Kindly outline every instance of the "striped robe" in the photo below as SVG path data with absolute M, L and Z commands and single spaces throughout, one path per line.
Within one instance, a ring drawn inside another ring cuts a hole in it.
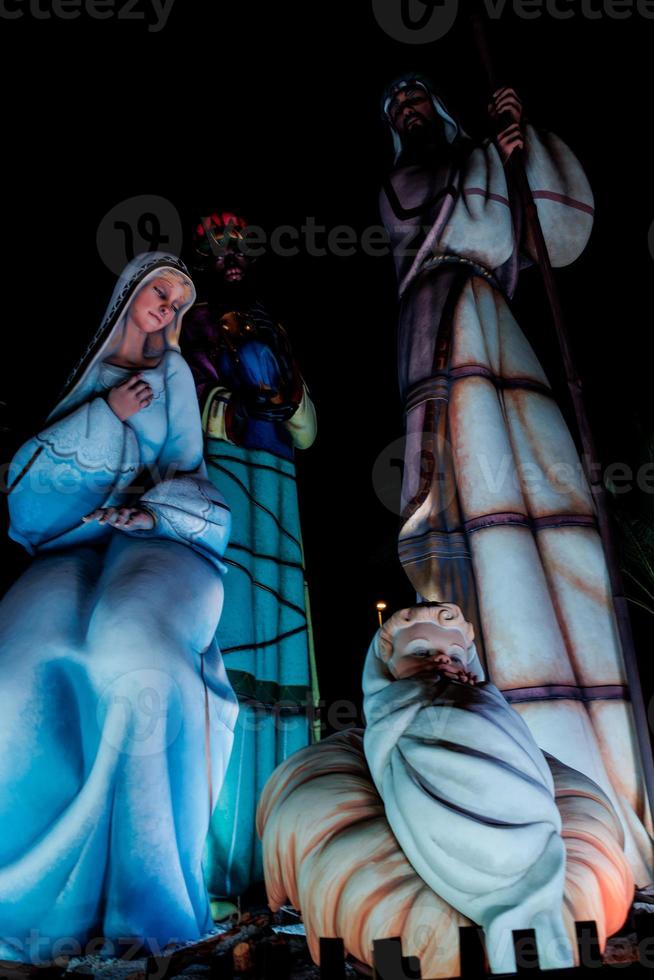
M 255 811 L 261 791 L 272 771 L 291 754 L 307 745 L 316 733 L 313 707 L 319 700 L 313 648 L 293 450 L 311 447 L 316 435 L 316 413 L 307 388 L 302 384 L 294 414 L 283 423 L 263 422 L 247 429 L 247 440 L 230 426 L 229 406 L 233 396 L 227 378 L 219 377 L 215 352 L 220 324 L 218 315 L 206 304 L 198 304 L 188 316 L 185 354 L 195 378 L 205 436 L 205 458 L 209 480 L 223 489 L 232 515 L 232 534 L 226 555 L 225 604 L 217 638 L 229 679 L 240 705 L 232 753 L 206 841 L 204 863 L 207 886 L 212 897 L 238 896 L 263 878 L 261 847 L 255 831 Z M 264 312 L 259 304 L 247 310 L 253 320 Z M 276 331 L 286 340 L 281 326 Z
M 533 246 L 522 232 L 522 221 L 495 146 L 460 143 L 440 165 L 400 164 L 392 173 L 381 196 L 381 212 L 392 241 L 401 300 L 398 350 L 400 385 L 406 413 L 406 436 L 399 549 L 401 562 L 419 596 L 458 604 L 474 625 L 488 677 L 522 715 L 541 748 L 602 786 L 619 814 L 625 830 L 625 850 L 639 886 L 653 880 L 652 829 L 604 557 L 591 496 L 572 437 L 553 398 L 549 381 L 506 302 L 515 288 L 520 267 L 534 258 Z M 569 265 L 584 249 L 592 228 L 593 198 L 586 177 L 572 152 L 553 134 L 540 134 L 527 126 L 525 164 L 553 267 Z

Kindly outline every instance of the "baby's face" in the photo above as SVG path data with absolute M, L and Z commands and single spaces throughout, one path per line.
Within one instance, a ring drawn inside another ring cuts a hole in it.
M 394 637 L 392 655 L 387 665 L 397 679 L 418 674 L 433 674 L 438 672 L 439 668 L 449 662 L 466 668 L 468 661 L 467 649 L 468 643 L 463 631 L 457 627 L 445 628 L 430 620 L 413 621 L 406 627 L 398 630 Z

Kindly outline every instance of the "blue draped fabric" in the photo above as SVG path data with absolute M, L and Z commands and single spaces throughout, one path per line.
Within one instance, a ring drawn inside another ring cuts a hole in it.
M 106 392 L 132 372 L 94 358 L 47 427 L 18 451 L 9 472 L 11 532 L 36 558 L 0 603 L 0 958 L 41 962 L 59 954 L 64 937 L 84 950 L 88 942 L 105 936 L 109 952 L 125 937 L 134 937 L 155 954 L 168 942 L 195 940 L 213 929 L 202 861 L 205 838 L 229 758 L 238 708 L 214 637 L 223 602 L 222 557 L 230 531 L 230 513 L 220 493 L 205 477 L 201 424 L 192 376 L 173 341 L 156 367 L 141 372 L 153 389 L 153 402 L 122 423 L 107 404 Z M 156 518 L 152 530 L 127 532 L 81 518 L 97 507 L 142 505 Z M 132 268 L 113 308 L 118 312 L 152 272 L 152 260 Z

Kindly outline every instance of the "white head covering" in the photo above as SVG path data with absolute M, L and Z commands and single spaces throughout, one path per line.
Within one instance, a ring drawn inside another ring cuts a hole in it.
M 467 138 L 467 134 L 449 112 L 440 98 L 434 94 L 428 80 L 418 75 L 409 74 L 396 80 L 388 88 L 383 103 L 383 113 L 391 128 L 394 148 L 394 161 L 397 162 L 402 150 L 402 143 L 399 135 L 393 125 L 389 113 L 389 106 L 396 93 L 402 89 L 419 86 L 424 89 L 431 101 L 437 115 L 443 120 L 446 140 L 451 144 L 459 137 Z
M 87 399 L 95 389 L 98 374 L 102 363 L 120 346 L 127 321 L 127 313 L 136 294 L 147 282 L 158 277 L 166 270 L 181 273 L 189 286 L 189 297 L 170 322 L 160 331 L 148 336 L 148 353 L 152 356 L 170 349 L 179 351 L 179 339 L 183 316 L 195 300 L 196 292 L 185 265 L 176 256 L 161 252 L 151 252 L 138 255 L 128 264 L 119 277 L 98 330 L 68 379 L 58 403 L 49 415 L 46 422 L 51 423 L 69 412 Z

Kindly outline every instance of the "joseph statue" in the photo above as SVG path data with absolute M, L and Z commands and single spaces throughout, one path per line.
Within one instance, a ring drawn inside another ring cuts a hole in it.
M 539 361 L 509 308 L 520 273 L 536 259 L 519 201 L 503 167 L 516 148 L 520 148 L 553 267 L 571 264 L 582 252 L 593 228 L 593 197 L 586 176 L 571 150 L 555 134 L 538 131 L 526 121 L 521 101 L 512 89 L 501 89 L 492 97 L 490 116 L 510 121 L 495 140 L 472 141 L 424 77 L 405 76 L 389 86 L 382 107 L 394 141 L 395 161 L 381 194 L 381 213 L 392 243 L 400 300 L 398 358 L 400 389 L 405 408 L 406 434 L 399 558 L 419 598 L 458 604 L 474 628 L 487 677 L 524 718 L 539 746 L 562 762 L 588 776 L 606 792 L 623 822 L 625 851 L 639 887 L 652 882 L 652 828 L 604 554 L 597 527 L 594 503 L 572 438 Z

